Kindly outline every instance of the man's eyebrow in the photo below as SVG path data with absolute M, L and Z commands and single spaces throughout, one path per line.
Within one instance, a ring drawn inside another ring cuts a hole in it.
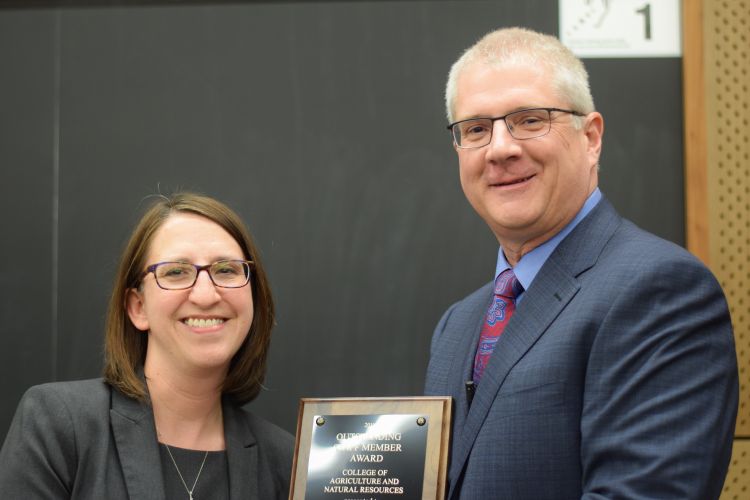
M 516 112 L 520 111 L 536 109 L 546 109 L 550 106 L 536 105 L 521 105 L 523 106 L 518 106 L 504 113 L 499 115 L 479 114 L 470 115 L 464 118 L 457 119 L 453 122 L 457 122 L 474 119 L 489 118 L 496 118 L 503 117 Z

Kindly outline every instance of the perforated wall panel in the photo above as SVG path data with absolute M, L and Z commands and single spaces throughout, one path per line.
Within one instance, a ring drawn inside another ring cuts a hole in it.
M 736 440 L 734 446 L 728 474 L 724 486 L 720 500 L 746 500 L 750 498 L 750 440 Z
M 750 21 L 750 0 L 703 0 L 704 67 L 706 90 L 706 118 L 708 190 L 708 213 L 710 265 L 722 284 L 730 305 L 737 349 L 740 378 L 740 403 L 732 459 L 721 497 L 722 500 L 750 500 L 750 149 Z
M 709 201 L 711 267 L 718 277 L 728 298 L 734 327 L 741 381 L 741 398 L 736 435 L 750 438 L 750 164 L 750 95 L 748 91 L 750 84 L 750 0 L 705 1 L 705 69 L 706 73 Z

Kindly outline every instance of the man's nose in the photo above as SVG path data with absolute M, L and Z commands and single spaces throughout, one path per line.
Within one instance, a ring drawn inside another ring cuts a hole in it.
M 508 127 L 504 119 L 499 119 L 494 122 L 491 140 L 487 147 L 490 154 L 503 156 L 514 155 L 518 153 L 520 149 L 520 146 L 517 139 L 512 136 Z

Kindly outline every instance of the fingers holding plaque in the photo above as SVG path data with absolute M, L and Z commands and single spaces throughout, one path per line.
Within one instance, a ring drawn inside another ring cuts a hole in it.
M 404 500 L 444 499 L 451 405 L 450 398 L 414 397 L 410 398 L 369 398 L 301 399 L 300 406 L 291 493 L 290 499 L 320 500 L 341 499 L 351 500 L 392 499 Z

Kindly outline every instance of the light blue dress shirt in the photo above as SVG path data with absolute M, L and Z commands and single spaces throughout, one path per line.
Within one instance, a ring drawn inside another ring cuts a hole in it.
M 576 216 L 559 232 L 553 237 L 523 256 L 516 266 L 512 268 L 518 280 L 525 291 L 529 288 L 535 277 L 548 258 L 557 246 L 580 222 L 596 205 L 601 200 L 602 195 L 598 187 L 596 188 L 587 199 L 583 206 Z M 512 267 L 507 261 L 504 255 L 502 248 L 499 248 L 495 276 L 495 278 L 504 271 Z M 523 292 L 515 299 L 518 304 L 523 298 Z

